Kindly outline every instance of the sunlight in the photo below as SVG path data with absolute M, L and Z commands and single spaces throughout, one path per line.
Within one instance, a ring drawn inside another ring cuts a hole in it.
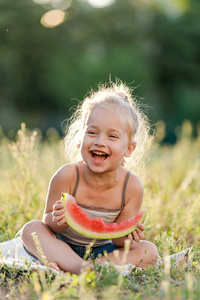
M 57 9 L 64 10 L 68 9 L 71 5 L 72 4 L 72 0 L 51 0 L 51 4 L 53 7 L 53 8 Z
M 35 2 L 37 4 L 46 4 L 50 2 L 50 0 L 33 0 L 33 2 Z
M 162 7 L 166 14 L 173 17 L 173 16 L 176 17 L 181 16 L 188 8 L 188 1 L 186 0 L 169 0 L 167 1 L 155 0 L 155 3 Z
M 92 6 L 96 8 L 101 8 L 105 7 L 110 6 L 116 1 L 114 0 L 87 0 L 88 3 Z
M 54 8 L 57 9 L 64 10 L 70 7 L 72 3 L 72 0 L 33 0 L 34 3 L 42 5 L 49 4 Z
M 40 21 L 42 25 L 49 28 L 53 28 L 63 23 L 66 18 L 66 12 L 65 12 L 61 10 L 55 9 L 50 11 L 49 11 L 42 16 L 41 21 Z

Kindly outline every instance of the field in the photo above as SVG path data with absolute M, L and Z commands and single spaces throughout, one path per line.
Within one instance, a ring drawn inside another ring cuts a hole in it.
M 200 299 L 200 221 L 199 217 L 200 207 L 200 131 L 197 127 L 197 137 L 193 138 L 191 124 L 187 120 L 177 132 L 178 138 L 176 145 L 160 145 L 163 136 L 162 127 L 158 128 L 157 136 L 150 152 L 150 158 L 145 169 L 144 180 L 145 190 L 143 208 L 147 208 L 148 214 L 145 221 L 146 231 L 145 238 L 156 243 L 162 258 L 169 254 L 173 254 L 188 247 L 192 247 L 189 258 L 188 263 L 179 265 L 164 263 L 157 267 L 150 267 L 143 271 L 133 270 L 129 276 L 123 278 L 111 265 L 107 268 L 96 265 L 94 272 L 84 272 L 80 276 L 72 275 L 72 281 L 70 276 L 54 276 L 41 271 L 37 272 L 29 271 L 25 272 L 10 269 L 5 266 L 0 265 L 0 299 L 40 299 L 44 300 L 63 299 L 177 299 Z M 30 132 L 23 123 L 16 139 L 13 143 L 0 131 L 0 170 L 1 174 L 0 189 L 0 242 L 12 239 L 21 227 L 28 221 L 32 219 L 41 219 L 43 211 L 49 181 L 54 172 L 65 162 L 63 142 L 54 129 L 48 129 L 47 137 L 44 141 L 39 131 Z

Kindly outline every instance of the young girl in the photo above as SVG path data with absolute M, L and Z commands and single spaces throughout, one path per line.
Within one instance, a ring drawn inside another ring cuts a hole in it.
M 54 174 L 50 182 L 44 214 L 43 221 L 32 221 L 26 224 L 22 231 L 22 240 L 27 251 L 35 257 L 41 259 L 31 233 L 36 233 L 47 261 L 61 270 L 79 274 L 83 265 L 86 246 L 93 240 L 76 232 L 67 224 L 60 198 L 62 193 L 69 193 L 90 217 L 99 217 L 110 223 L 123 221 L 136 215 L 140 210 L 143 198 L 143 187 L 139 178 L 124 167 L 127 159 L 133 157 L 136 152 L 138 156 L 143 154 L 148 141 L 148 124 L 146 118 L 137 108 L 129 88 L 120 82 L 112 83 L 108 86 L 100 86 L 98 92 L 91 92 L 90 96 L 85 99 L 74 114 L 65 139 L 66 150 L 69 158 L 73 157 L 77 147 L 82 159 L 75 163 L 64 165 Z M 124 250 L 124 241 L 128 238 L 131 242 L 130 249 L 124 264 L 130 263 L 143 268 L 155 262 L 158 257 L 158 253 L 154 244 L 144 240 L 144 225 L 140 223 L 135 231 L 127 236 L 111 240 L 105 239 L 97 239 L 92 248 L 91 254 L 97 263 L 101 264 L 108 259 L 117 265 L 122 264 L 122 258 Z M 120 250 L 118 259 L 112 252 L 116 249 Z M 135 167 L 137 162 L 133 160 Z M 104 255 L 106 249 L 108 255 Z

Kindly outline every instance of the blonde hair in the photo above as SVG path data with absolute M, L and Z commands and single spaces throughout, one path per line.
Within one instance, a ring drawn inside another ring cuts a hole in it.
M 72 114 L 65 138 L 65 150 L 67 158 L 72 162 L 76 162 L 81 159 L 80 151 L 75 147 L 80 143 L 84 128 L 90 113 L 97 107 L 104 107 L 109 104 L 115 105 L 116 111 L 125 116 L 124 121 L 128 122 L 129 132 L 129 138 L 131 142 L 136 141 L 137 145 L 135 151 L 127 161 L 123 161 L 123 165 L 126 164 L 126 168 L 137 173 L 140 172 L 144 163 L 144 154 L 148 153 L 150 137 L 149 132 L 150 129 L 148 120 L 146 116 L 142 111 L 139 104 L 136 100 L 136 98 L 132 96 L 132 89 L 120 81 L 119 80 L 115 83 L 110 81 L 108 84 L 100 84 L 97 91 L 91 90 L 90 94 L 78 105 L 76 111 Z

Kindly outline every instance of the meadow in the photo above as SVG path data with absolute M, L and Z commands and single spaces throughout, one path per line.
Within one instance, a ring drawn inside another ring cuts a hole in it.
M 161 123 L 156 132 L 156 137 L 150 152 L 150 158 L 144 171 L 144 199 L 143 206 L 148 212 L 145 222 L 146 229 L 145 238 L 156 243 L 161 257 L 192 247 L 187 264 L 162 263 L 159 267 L 149 267 L 143 271 L 134 269 L 129 276 L 124 277 L 110 265 L 106 268 L 95 264 L 94 272 L 86 271 L 79 276 L 72 274 L 66 274 L 62 276 L 55 275 L 41 271 L 25 271 L 10 269 L 4 265 L 0 265 L 0 299 L 40 299 L 44 300 L 65 299 L 185 299 L 200 299 L 200 221 L 199 217 L 200 207 L 200 128 L 196 129 L 196 135 L 194 139 L 192 125 L 186 120 L 182 126 L 177 129 L 177 142 L 173 145 L 168 145 L 161 143 L 164 136 L 164 124 Z M 31 219 L 41 219 L 43 212 L 49 180 L 53 174 L 66 160 L 64 153 L 63 141 L 54 129 L 48 129 L 44 140 L 39 130 L 29 131 L 23 123 L 14 142 L 0 132 L 0 171 L 1 175 L 0 188 L 0 242 L 12 239 L 24 224 Z

